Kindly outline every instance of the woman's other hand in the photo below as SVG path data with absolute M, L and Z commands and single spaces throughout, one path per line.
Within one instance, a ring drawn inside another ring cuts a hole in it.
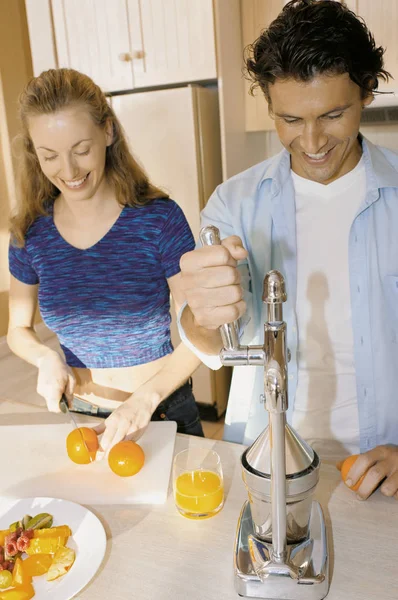
M 150 421 L 153 414 L 161 400 L 159 394 L 152 392 L 136 392 L 110 415 L 103 423 L 94 428 L 97 434 L 102 436 L 100 443 L 103 454 L 97 452 L 97 458 L 101 459 L 103 455 L 109 451 L 113 446 L 127 437 L 136 440 L 141 437 Z
M 49 411 L 57 413 L 61 411 L 59 405 L 62 394 L 66 395 L 68 401 L 71 403 L 76 382 L 72 371 L 69 367 L 56 351 L 49 350 L 37 361 L 38 370 L 37 391 L 45 400 Z

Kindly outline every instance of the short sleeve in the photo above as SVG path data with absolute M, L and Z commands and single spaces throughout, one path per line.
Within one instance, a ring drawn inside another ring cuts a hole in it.
M 10 240 L 9 251 L 9 268 L 10 272 L 15 278 L 24 283 L 33 285 L 39 283 L 39 279 L 36 272 L 32 266 L 31 263 L 30 257 L 25 247 L 15 247 Z
M 162 265 L 167 279 L 180 272 L 180 260 L 183 255 L 195 248 L 195 243 L 191 229 L 181 208 L 173 200 L 168 200 L 167 203 L 170 207 L 169 214 L 161 232 L 159 244 Z

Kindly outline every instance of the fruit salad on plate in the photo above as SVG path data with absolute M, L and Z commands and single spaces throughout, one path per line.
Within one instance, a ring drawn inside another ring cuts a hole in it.
M 75 551 L 66 545 L 72 533 L 68 525 L 53 526 L 53 516 L 47 513 L 41 513 L 33 517 L 27 514 L 19 521 L 12 523 L 7 530 L 0 530 L 0 600 L 30 600 L 35 594 L 33 583 L 33 577 L 46 576 L 47 581 L 53 581 L 66 574 L 71 568 L 75 560 Z

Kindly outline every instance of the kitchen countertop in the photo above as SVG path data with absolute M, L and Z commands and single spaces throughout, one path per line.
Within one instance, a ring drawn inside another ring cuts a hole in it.
M 221 457 L 224 472 L 226 499 L 224 508 L 218 515 L 203 521 L 192 521 L 181 516 L 176 510 L 171 492 L 166 504 L 159 506 L 88 506 L 104 524 L 108 540 L 106 555 L 100 570 L 91 582 L 77 597 L 81 600 L 125 600 L 131 598 L 143 600 L 232 600 L 239 597 L 234 590 L 232 561 L 235 532 L 240 510 L 247 496 L 241 477 L 239 458 L 244 448 L 237 444 L 177 434 L 175 452 L 196 445 L 214 448 Z M 398 592 L 396 558 L 398 522 L 398 502 L 394 499 L 383 497 L 378 490 L 368 501 L 359 501 L 354 494 L 344 486 L 333 463 L 324 460 L 316 495 L 324 510 L 328 527 L 331 583 L 327 600 L 397 600 Z M 33 422 L 46 424 L 57 423 L 62 416 L 49 414 L 44 408 L 5 400 L 0 405 L 0 425 L 14 425 Z

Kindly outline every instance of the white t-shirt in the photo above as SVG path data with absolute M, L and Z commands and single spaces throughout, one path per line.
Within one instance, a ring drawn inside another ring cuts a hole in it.
M 366 180 L 364 163 L 362 158 L 353 170 L 330 184 L 325 185 L 311 181 L 291 172 L 295 189 L 297 245 L 297 310 L 299 347 L 298 352 L 298 382 L 293 415 L 293 427 L 315 447 L 329 442 L 340 445 L 341 453 L 359 453 L 359 428 L 351 318 L 348 255 L 348 242 L 351 225 L 366 192 Z

